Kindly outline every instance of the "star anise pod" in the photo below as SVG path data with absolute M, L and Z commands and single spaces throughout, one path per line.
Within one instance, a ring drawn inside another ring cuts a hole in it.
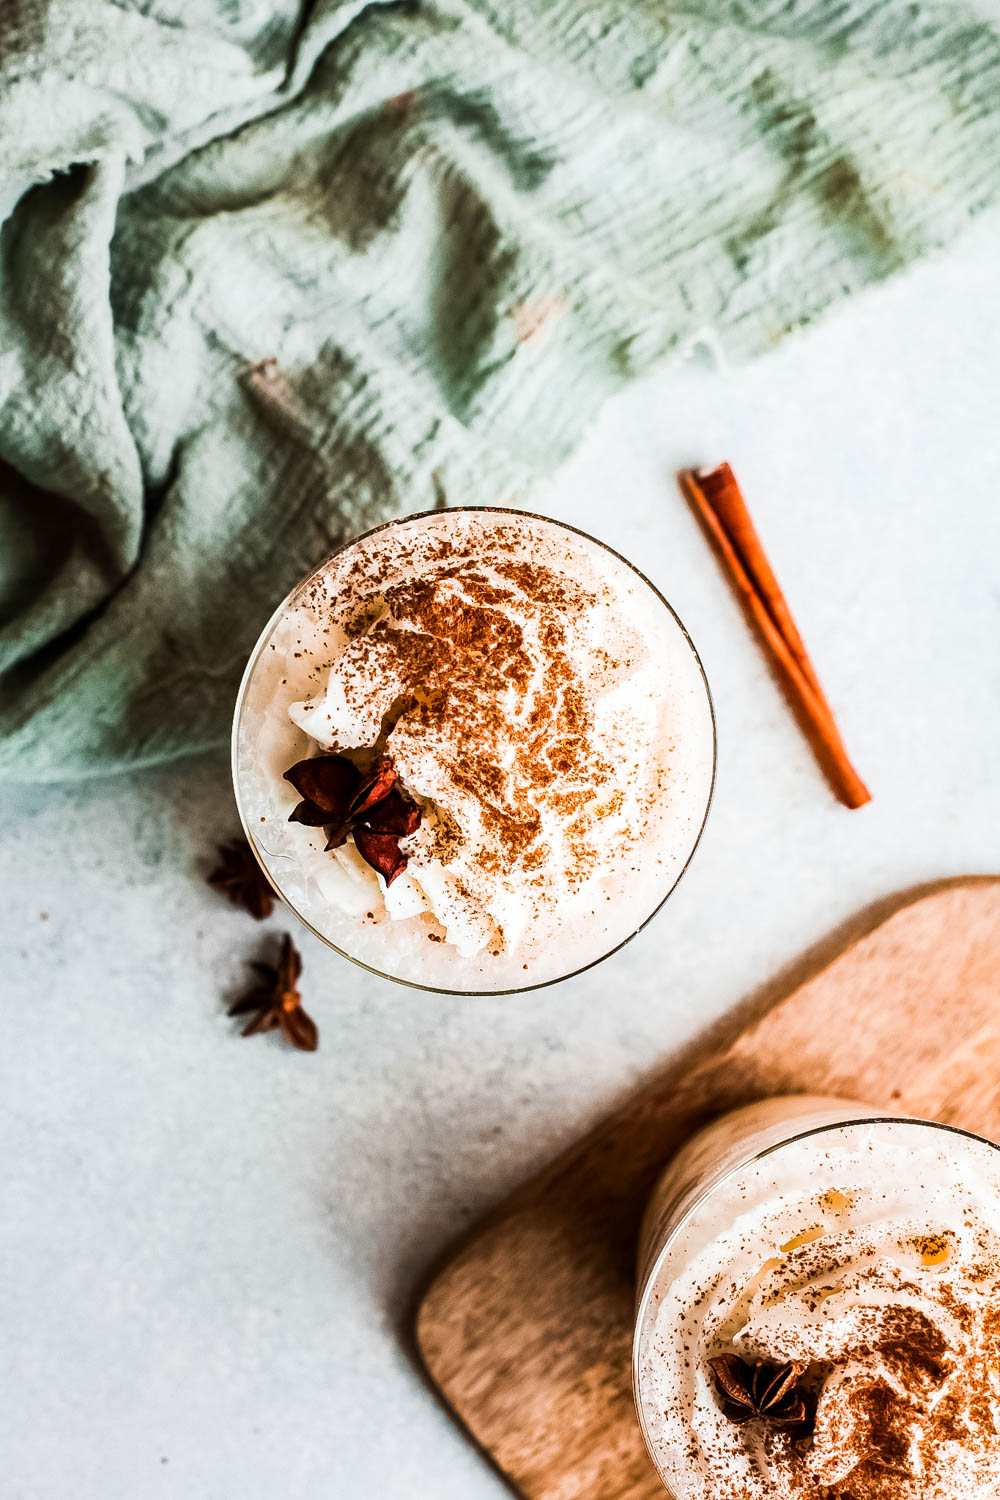
M 743 1423 L 757 1417 L 773 1425 L 789 1427 L 807 1427 L 815 1417 L 811 1395 L 798 1384 L 806 1366 L 793 1362 L 778 1364 L 763 1361 L 751 1363 L 734 1354 L 724 1354 L 708 1360 L 720 1396 L 724 1415 L 735 1423 Z
M 246 839 L 235 839 L 218 847 L 219 864 L 207 877 L 207 882 L 227 896 L 231 903 L 241 908 L 259 921 L 272 915 L 275 902 L 275 894 Z
M 251 1015 L 241 1034 L 249 1036 L 279 1028 L 289 1043 L 300 1050 L 315 1051 L 318 1046 L 318 1028 L 302 1007 L 301 998 L 297 987 L 302 968 L 301 957 L 288 934 L 284 933 L 277 965 L 256 962 L 251 965 L 258 977 L 258 983 L 245 995 L 229 1007 L 229 1016 Z
M 389 757 L 378 760 L 369 772 L 363 775 L 349 758 L 333 754 L 300 761 L 283 774 L 302 797 L 288 819 L 312 827 L 322 827 L 328 832 L 327 850 L 340 847 L 351 833 L 360 856 L 383 876 L 387 885 L 406 867 L 407 859 L 399 847 L 399 839 L 413 833 L 420 824 L 420 807 L 398 789 L 396 771 Z

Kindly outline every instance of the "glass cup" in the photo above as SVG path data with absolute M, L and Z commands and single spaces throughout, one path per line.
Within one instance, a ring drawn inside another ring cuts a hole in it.
M 236 702 L 232 743 L 233 778 L 238 809 L 249 844 L 278 895 L 309 929 L 343 956 L 380 976 L 417 988 L 456 994 L 504 994 L 541 987 L 582 971 L 618 949 L 646 925 L 674 889 L 694 853 L 706 821 L 714 787 L 716 756 L 714 711 L 704 669 L 686 629 L 665 599 L 641 573 L 616 552 L 572 527 L 530 513 L 490 507 L 458 507 L 415 515 L 374 529 L 341 548 L 290 593 L 266 625 L 248 663 Z M 638 883 L 638 900 L 613 931 L 605 932 L 596 924 L 562 949 L 528 964 L 492 956 L 458 960 L 443 941 L 416 943 L 405 930 L 412 922 L 372 924 L 339 909 L 322 888 L 326 872 L 301 856 L 303 827 L 287 823 L 296 796 L 282 779 L 283 771 L 313 750 L 312 743 L 288 717 L 287 702 L 311 696 L 308 689 L 296 690 L 296 631 L 325 577 L 349 564 L 353 554 L 389 529 L 420 528 L 413 535 L 499 526 L 513 522 L 526 536 L 559 540 L 568 554 L 570 543 L 591 559 L 599 575 L 613 576 L 630 606 L 649 623 L 663 656 L 669 703 L 675 702 L 688 732 L 678 734 L 676 777 L 669 790 L 677 805 L 669 846 L 657 847 L 657 871 Z
M 656 1365 L 664 1353 L 653 1348 L 657 1309 L 672 1287 L 718 1234 L 727 1232 L 752 1198 L 753 1175 L 779 1187 L 792 1147 L 799 1153 L 789 1185 L 810 1183 L 808 1163 L 804 1169 L 801 1156 L 815 1142 L 819 1158 L 835 1132 L 871 1131 L 872 1150 L 892 1139 L 898 1143 L 900 1128 L 913 1144 L 912 1130 L 940 1135 L 947 1159 L 987 1159 L 992 1165 L 1000 1148 L 984 1138 L 953 1127 L 884 1112 L 858 1102 L 828 1096 L 792 1095 L 765 1099 L 727 1113 L 702 1128 L 669 1161 L 650 1195 L 640 1230 L 633 1354 L 633 1394 L 643 1438 L 660 1478 L 674 1500 L 716 1500 L 702 1472 L 689 1472 L 684 1453 L 666 1444 L 657 1429 L 664 1394 L 657 1388 Z M 775 1249 L 760 1268 L 760 1275 L 779 1265 L 781 1256 L 819 1238 L 818 1229 L 807 1225 Z M 926 1190 L 916 1175 L 909 1180 L 892 1179 L 892 1192 L 905 1198 L 912 1184 L 914 1214 L 919 1214 Z M 833 1215 L 849 1211 L 849 1182 L 827 1193 Z M 936 1244 L 925 1264 L 931 1266 L 940 1254 Z M 748 1287 L 756 1283 L 757 1271 L 747 1270 Z

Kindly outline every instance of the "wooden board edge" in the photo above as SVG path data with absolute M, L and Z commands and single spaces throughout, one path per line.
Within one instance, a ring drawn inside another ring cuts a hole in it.
M 434 1373 L 421 1336 L 421 1324 L 431 1309 L 430 1294 L 455 1256 L 487 1227 L 485 1219 L 481 1219 L 462 1236 L 461 1245 L 454 1241 L 431 1262 L 427 1270 L 416 1282 L 409 1300 L 405 1321 L 406 1333 L 404 1341 L 405 1351 L 422 1383 L 462 1437 L 516 1500 L 526 1500 L 524 1493 L 512 1477 L 501 1465 L 494 1454 L 468 1425 L 456 1407 L 449 1399 Z

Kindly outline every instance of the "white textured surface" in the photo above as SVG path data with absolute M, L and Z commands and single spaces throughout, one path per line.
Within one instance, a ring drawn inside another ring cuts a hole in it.
M 198 869 L 214 839 L 234 830 L 225 759 L 56 793 L 2 790 L 5 1041 L 2 1057 L 1 1493 L 13 1500 L 363 1500 L 486 1500 L 503 1490 L 418 1382 L 401 1341 L 413 1279 L 447 1239 L 614 1103 L 644 1071 L 865 903 L 928 877 L 1000 868 L 1000 618 L 1000 423 L 1000 333 L 994 220 L 956 253 L 848 306 L 835 320 L 751 368 L 724 376 L 692 367 L 664 375 L 609 408 L 586 449 L 553 487 L 545 509 L 601 536 L 639 564 L 673 601 L 701 650 L 717 702 L 721 750 L 717 803 L 694 865 L 661 917 L 620 956 L 560 988 L 515 999 L 469 1001 L 409 993 L 348 966 L 303 934 L 306 994 L 323 1036 L 315 1058 L 290 1052 L 273 1038 L 238 1040 L 221 1007 L 264 933 L 202 886 Z M 678 465 L 727 457 L 733 462 L 875 803 L 849 814 L 828 793 L 670 476 Z

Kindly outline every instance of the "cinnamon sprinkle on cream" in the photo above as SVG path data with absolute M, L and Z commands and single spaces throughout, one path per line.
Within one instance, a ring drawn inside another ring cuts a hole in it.
M 551 915 L 596 878 L 625 885 L 639 849 L 655 837 L 674 754 L 662 669 L 621 593 L 594 565 L 591 553 L 570 533 L 525 547 L 526 526 L 506 519 L 425 530 L 388 527 L 345 555 L 345 565 L 317 578 L 305 605 L 336 627 L 339 641 L 316 672 L 313 696 L 290 707 L 292 718 L 323 749 L 349 754 L 357 745 L 374 745 L 392 758 L 402 786 L 424 809 L 420 828 L 404 846 L 410 865 L 393 890 L 422 897 L 463 953 L 514 951 L 536 913 Z

